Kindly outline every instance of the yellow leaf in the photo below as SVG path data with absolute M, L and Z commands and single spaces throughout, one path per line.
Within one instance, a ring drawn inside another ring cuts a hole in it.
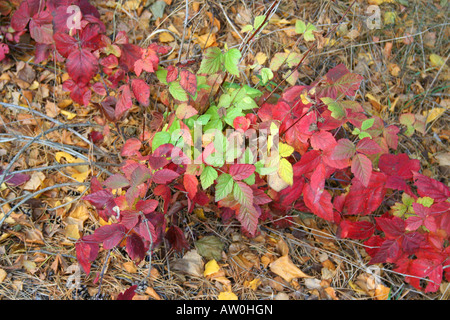
M 84 171 L 86 172 L 75 173 L 71 175 L 73 179 L 74 178 L 77 181 L 81 183 L 83 183 L 89 175 L 90 172 L 88 171 Z
M 6 277 L 7 275 L 6 271 L 2 269 L 0 269 L 0 283 L 2 283 Z
M 428 112 L 426 111 L 423 112 L 423 115 L 427 117 L 426 122 L 427 123 L 429 123 L 433 121 L 442 115 L 446 110 L 446 108 L 433 108 L 432 110 Z
M 23 261 L 23 267 L 29 272 L 33 274 L 34 273 L 37 271 L 37 267 L 35 262 L 27 260 Z
M 80 233 L 78 227 L 78 225 L 74 224 L 70 224 L 66 226 L 65 230 L 65 234 L 67 238 L 72 239 L 78 240 L 80 237 Z
M 76 158 L 75 158 L 71 155 L 66 152 L 56 152 L 55 155 L 55 160 L 60 163 L 61 163 L 61 158 L 65 158 L 68 163 L 72 163 L 76 162 Z
M 62 114 L 69 120 L 74 119 L 72 118 L 76 117 L 77 114 L 64 110 L 61 110 L 60 113 Z
M 397 16 L 396 12 L 392 11 L 388 12 L 386 12 L 384 16 L 384 22 L 386 25 L 390 24 L 394 24 Z
M 284 158 L 282 158 L 281 160 L 280 158 L 278 173 L 283 180 L 284 181 L 288 184 L 292 186 L 293 184 L 293 168 L 290 162 Z
M 238 298 L 233 292 L 229 291 L 224 291 L 226 292 L 220 292 L 218 298 L 218 300 L 238 300 Z
M 263 282 L 258 278 L 253 279 L 252 281 L 248 282 L 248 287 L 254 291 L 256 291 L 259 286 Z
M 255 59 L 258 64 L 263 65 L 267 60 L 267 56 L 266 54 L 262 52 L 258 52 L 255 57 Z
M 278 275 L 288 282 L 290 282 L 296 278 L 311 278 L 304 273 L 290 260 L 289 256 L 286 255 L 279 258 L 273 262 L 269 266 L 271 271 Z
M 161 42 L 172 42 L 176 39 L 168 32 L 162 32 L 159 36 L 160 43 Z
M 202 220 L 206 220 L 207 219 L 204 214 L 204 210 L 201 208 L 196 208 L 195 207 L 194 212 L 198 218 Z
M 135 273 L 137 272 L 137 268 L 134 262 L 133 261 L 130 261 L 123 263 L 123 266 L 125 270 L 129 273 Z
M 442 57 L 436 54 L 431 54 L 429 58 L 432 66 L 436 67 L 440 67 L 444 65 L 445 63 L 445 59 Z
M 207 263 L 206 263 L 204 272 L 204 276 L 206 277 L 213 274 L 218 272 L 220 269 L 219 265 L 218 264 L 214 258 L 213 260 L 211 260 Z
M 279 155 L 282 157 L 288 157 L 294 152 L 294 148 L 289 145 L 288 145 L 284 143 L 279 143 Z

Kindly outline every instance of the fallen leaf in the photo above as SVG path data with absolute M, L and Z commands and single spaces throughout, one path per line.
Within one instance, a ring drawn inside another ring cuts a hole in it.
M 445 108 L 434 108 L 430 110 L 432 111 L 425 111 L 424 110 L 423 115 L 427 117 L 426 119 L 426 123 L 429 123 L 437 119 L 438 118 L 443 114 L 444 114 L 447 109 Z
M 450 166 L 450 152 L 446 152 L 444 153 L 436 154 L 435 157 L 436 159 L 439 163 L 439 165 L 444 166 Z
M 291 260 L 288 255 L 286 255 L 279 258 L 273 262 L 269 266 L 271 271 L 278 275 L 288 282 L 290 282 L 296 278 L 308 278 L 311 277 L 301 271 Z
M 137 272 L 137 268 L 134 262 L 133 261 L 130 261 L 123 263 L 123 266 L 126 271 L 130 273 L 135 273 Z
M 436 67 L 440 67 L 444 65 L 445 63 L 445 59 L 442 57 L 436 54 L 431 54 L 429 58 L 432 66 Z
M 5 279 L 7 275 L 6 271 L 2 269 L 0 269 L 0 283 L 2 283 Z
M 30 180 L 27 181 L 23 188 L 26 190 L 30 191 L 34 191 L 37 190 L 45 179 L 46 178 L 43 172 L 38 171 L 40 172 L 35 172 L 31 175 Z
M 206 236 L 202 238 L 195 242 L 195 246 L 197 249 L 199 254 L 204 257 L 208 260 L 221 260 L 222 258 L 222 252 L 224 245 L 224 244 L 218 237 L 214 236 Z
M 205 266 L 204 275 L 206 277 L 216 273 L 220 270 L 220 267 L 216 261 L 217 260 L 213 260 L 215 259 L 208 261 Z
M 238 297 L 231 291 L 226 291 L 224 292 L 220 292 L 218 296 L 218 300 L 238 300 Z
M 189 251 L 180 259 L 175 260 L 173 264 L 173 269 L 192 276 L 201 277 L 203 276 L 204 264 L 202 258 L 198 253 L 197 250 L 194 249 Z

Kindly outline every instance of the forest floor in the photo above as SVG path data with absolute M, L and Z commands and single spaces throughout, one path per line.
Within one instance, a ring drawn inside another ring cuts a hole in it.
M 12 58 L 0 64 L 0 93 L 1 101 L 0 158 L 3 169 L 13 162 L 12 170 L 32 175 L 25 185 L 17 187 L 2 186 L 0 190 L 0 218 L 13 209 L 0 230 L 0 299 L 28 300 L 51 299 L 59 300 L 86 299 L 93 296 L 100 290 L 104 299 L 115 299 L 119 293 L 146 277 L 148 265 L 146 260 L 137 265 L 121 250 L 112 251 L 99 288 L 94 276 L 102 269 L 106 253 L 102 252 L 89 277 L 82 273 L 78 290 L 71 287 L 78 265 L 75 255 L 75 241 L 80 236 L 72 226 L 78 224 L 81 234 L 99 224 L 95 209 L 80 198 L 89 191 L 89 180 L 84 167 L 104 178 L 118 170 L 122 140 L 112 124 L 109 136 L 96 148 L 89 139 L 89 134 L 100 127 L 97 108 L 76 106 L 60 85 L 68 74 L 52 63 L 33 64 L 34 46 L 24 42 L 12 48 Z M 269 65 L 275 53 L 293 50 L 304 54 L 312 42 L 296 42 L 295 21 L 299 19 L 317 26 L 316 39 L 319 43 L 299 70 L 298 84 L 308 84 L 341 62 L 365 78 L 356 98 L 368 112 L 379 116 L 388 124 L 398 124 L 400 115 L 406 113 L 421 115 L 426 123 L 425 131 L 401 136 L 398 149 L 421 161 L 424 174 L 449 185 L 450 159 L 449 147 L 450 133 L 449 109 L 450 105 L 448 57 L 450 53 L 449 4 L 445 1 L 406 0 L 390 1 L 357 1 L 328 40 L 323 37 L 340 19 L 352 1 L 280 1 L 276 12 L 245 58 L 248 64 L 256 59 L 263 65 Z M 164 242 L 154 252 L 148 286 L 135 295 L 135 299 L 173 300 L 217 299 L 225 285 L 241 300 L 307 300 L 314 299 L 357 300 L 376 299 L 421 300 L 450 299 L 450 284 L 444 280 L 438 292 L 424 294 L 405 283 L 403 275 L 393 272 L 388 264 L 369 267 L 367 255 L 361 242 L 336 238 L 336 227 L 312 215 L 293 211 L 293 224 L 285 228 L 276 228 L 269 224 L 260 226 L 260 235 L 252 239 L 242 236 L 239 226 L 225 225 L 214 213 L 197 211 L 183 216 L 184 231 L 192 249 L 198 236 L 215 236 L 224 244 L 219 273 L 204 276 L 204 262 L 183 260 L 183 254 L 170 251 Z M 110 35 L 125 30 L 133 43 L 140 45 L 155 41 L 171 46 L 173 50 L 161 60 L 163 65 L 177 61 L 180 53 L 183 59 L 201 59 L 202 51 L 208 46 L 231 47 L 241 44 L 245 35 L 241 30 L 270 7 L 271 1 L 253 0 L 199 1 L 169 0 L 160 1 L 144 0 L 102 1 L 91 1 L 98 9 Z M 286 256 L 308 276 L 287 281 L 268 267 L 275 256 Z M 137 137 L 142 133 L 143 119 L 151 114 L 136 106 L 119 126 L 126 137 Z M 365 13 L 371 3 L 379 10 L 379 17 Z M 155 93 L 149 109 L 161 108 Z M 368 18 L 379 24 L 373 29 L 367 27 Z M 71 162 L 80 162 L 78 167 L 71 166 Z M 59 130 L 46 132 L 57 125 Z

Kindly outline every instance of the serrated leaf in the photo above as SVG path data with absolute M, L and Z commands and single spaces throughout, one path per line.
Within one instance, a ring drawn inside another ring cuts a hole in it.
M 260 214 L 260 211 L 256 210 L 255 206 L 251 205 L 245 206 L 247 205 L 241 205 L 238 212 L 236 217 L 237 219 L 241 224 L 244 230 L 248 231 L 253 237 L 256 233 L 257 227 Z
M 169 91 L 173 98 L 180 101 L 185 102 L 183 101 L 188 101 L 189 98 L 187 93 L 182 87 L 178 81 L 174 81 L 169 83 Z
M 227 71 L 231 74 L 239 77 L 239 61 L 241 57 L 241 53 L 238 49 L 234 48 L 233 48 L 224 53 L 224 66 Z
M 180 84 L 183 89 L 187 92 L 193 96 L 195 96 L 195 95 L 197 91 L 197 79 L 195 75 L 191 72 L 188 70 L 182 70 L 180 73 Z
M 104 181 L 104 185 L 109 188 L 114 189 L 123 188 L 129 186 L 129 181 L 121 174 L 114 174 Z
M 344 138 L 339 140 L 338 140 L 337 144 L 333 151 L 331 158 L 333 160 L 343 160 L 351 158 L 355 154 L 356 150 L 355 146 L 354 145 L 350 140 Z
M 295 25 L 295 32 L 298 34 L 303 34 L 306 30 L 306 26 L 305 22 L 304 22 L 301 20 L 296 20 Z
M 231 175 L 224 173 L 217 178 L 217 183 L 215 187 L 215 201 L 217 202 L 229 195 L 232 191 L 234 183 Z
M 198 73 L 214 74 L 216 73 L 220 70 L 222 69 L 222 64 L 224 59 L 224 55 L 223 55 L 221 50 L 217 47 L 209 47 L 205 52 L 205 56 L 202 61 L 200 67 L 198 71 Z
M 322 102 L 326 105 L 331 112 L 331 116 L 336 119 L 341 119 L 346 115 L 345 110 L 338 102 L 331 98 L 327 97 L 323 97 L 322 99 L 321 97 Z
M 242 207 L 247 206 L 252 206 L 253 204 L 253 192 L 251 188 L 245 183 L 240 181 L 235 181 L 233 188 L 233 195 L 236 200 Z
M 215 180 L 217 179 L 218 175 L 217 171 L 212 167 L 208 166 L 206 166 L 203 170 L 200 176 L 200 179 L 203 190 L 205 190 L 214 183 Z
M 254 20 L 253 27 L 254 29 L 258 29 L 263 23 L 266 18 L 266 16 L 264 15 L 259 15 L 261 16 L 256 16 Z
M 365 155 L 361 154 L 357 154 L 352 160 L 351 171 L 360 182 L 366 187 L 368 186 L 371 177 L 372 171 L 372 162 Z
M 188 103 L 183 103 L 179 105 L 178 105 L 175 113 L 178 119 L 187 119 L 192 117 L 197 114 L 198 114 L 198 112 L 195 108 L 190 105 L 186 104 Z
M 234 180 L 242 180 L 247 178 L 255 172 L 255 166 L 251 164 L 234 164 L 230 166 L 229 174 L 231 175 Z
M 262 79 L 261 80 L 262 84 L 265 85 L 269 80 L 273 79 L 274 75 L 272 71 L 268 68 L 262 68 L 260 74 Z

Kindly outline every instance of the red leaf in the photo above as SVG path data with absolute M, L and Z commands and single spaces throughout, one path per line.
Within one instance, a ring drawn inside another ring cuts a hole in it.
M 373 172 L 368 185 L 366 188 L 357 178 L 352 179 L 352 184 L 349 192 L 346 197 L 344 207 L 347 211 L 346 214 L 355 215 L 367 215 L 378 209 L 384 198 L 386 191 L 385 189 L 386 177 L 383 173 Z
M 139 103 L 145 106 L 149 106 L 150 89 L 148 85 L 144 80 L 140 79 L 133 79 L 131 85 L 133 93 L 135 97 Z
M 99 82 L 97 82 L 93 84 L 91 88 L 92 88 L 94 92 L 101 96 L 106 96 L 107 94 L 107 92 L 103 83 Z
M 414 171 L 414 178 L 416 187 L 417 185 L 417 190 L 418 194 L 422 197 L 429 197 L 433 198 L 437 202 L 441 202 L 446 201 L 450 196 L 450 188 L 444 184 L 438 181 L 418 173 Z
M 249 127 L 251 123 L 251 122 L 247 117 L 237 116 L 233 121 L 233 126 L 236 130 L 240 129 L 245 132 Z
M 393 125 L 389 125 L 391 126 L 386 127 L 383 132 L 383 135 L 386 140 L 388 147 L 392 148 L 392 149 L 396 150 L 398 145 L 398 134 L 400 131 L 400 130 L 397 126 Z
M 194 74 L 188 70 L 181 70 L 180 75 L 180 84 L 183 89 L 187 92 L 193 96 L 195 96 L 197 89 L 197 79 L 195 75 L 196 74 Z
M 70 91 L 70 96 L 73 101 L 78 103 L 81 105 L 87 106 L 89 103 L 92 95 L 88 85 L 82 84 L 79 85 L 72 80 L 73 79 L 67 79 L 63 84 L 63 89 L 66 91 Z
M 154 225 L 148 220 L 144 220 L 146 221 L 142 221 L 135 227 L 135 231 L 140 235 L 146 240 L 154 244 L 158 241 L 157 234 Z
M 411 179 L 413 177 L 413 173 L 420 171 L 420 160 L 410 159 L 408 155 L 403 153 L 395 155 L 391 154 L 385 154 L 381 155 L 379 161 L 378 166 L 380 170 L 389 176 L 396 176 L 400 177 L 405 180 Z
M 242 180 L 247 178 L 255 172 L 255 166 L 251 164 L 234 164 L 230 166 L 229 174 L 231 175 L 234 180 Z
M 132 107 L 132 103 L 130 87 L 128 85 L 124 85 L 119 88 L 121 92 L 118 99 L 115 110 L 115 118 L 118 119 L 128 110 Z
M 163 167 L 169 163 L 169 160 L 168 160 L 164 157 L 148 156 L 148 161 L 152 169 L 153 170 L 157 170 Z
M 356 154 L 358 155 L 354 156 L 352 160 L 351 171 L 355 176 L 363 185 L 367 187 L 369 183 L 372 172 L 372 162 L 365 155 L 361 154 Z
M 34 15 L 30 21 L 29 27 L 30 31 L 30 35 L 36 42 L 46 44 L 53 44 L 53 28 L 52 23 L 53 17 L 49 11 L 45 10 L 38 13 Z
M 189 105 L 186 103 L 182 103 L 178 105 L 176 111 L 176 115 L 178 119 L 186 119 L 190 118 L 195 115 L 199 113 L 198 112 L 195 108 L 190 105 Z
M 313 171 L 321 161 L 321 155 L 320 151 L 316 150 L 310 150 L 301 157 L 300 160 L 293 165 L 294 176 L 300 176 L 303 174 L 305 174 Z
M 150 73 L 154 72 L 158 69 L 159 58 L 155 50 L 154 51 L 150 45 L 147 49 L 141 49 L 141 54 L 139 58 L 134 62 L 134 70 L 137 76 L 140 76 L 143 70 Z
M 139 152 L 139 151 L 142 146 L 142 142 L 139 139 L 135 138 L 131 138 L 127 140 L 123 146 L 121 152 L 121 156 L 126 157 L 128 157 L 141 154 Z
M 105 225 L 95 230 L 94 235 L 95 240 L 103 243 L 104 249 L 108 250 L 113 248 L 119 244 L 122 240 L 126 234 L 127 230 L 122 224 L 115 223 L 117 224 Z
M 335 145 L 336 141 L 334 137 L 330 132 L 321 130 L 317 132 L 316 132 L 312 135 L 310 139 L 312 148 L 316 150 L 325 150 Z
M 127 289 L 122 293 L 119 293 L 116 300 L 132 300 L 132 299 L 136 293 L 135 291 L 137 287 L 137 285 L 133 285 Z
M 238 212 L 237 213 L 236 217 L 237 219 L 241 224 L 244 231 L 248 232 L 251 236 L 255 236 L 256 234 L 257 227 L 258 223 L 258 219 L 261 214 L 261 211 L 256 209 L 257 206 L 251 204 L 249 205 L 241 205 Z
M 178 252 L 182 252 L 184 248 L 185 249 L 187 250 L 189 249 L 189 245 L 185 237 L 183 232 L 178 226 L 172 225 L 171 225 L 168 230 L 165 237 L 169 242 L 174 251 Z
M 252 188 L 253 190 L 253 204 L 257 205 L 261 205 L 266 204 L 271 202 L 272 200 L 263 190 L 256 188 Z
M 324 78 L 312 84 L 315 85 L 319 84 L 316 88 L 316 98 L 329 97 L 333 99 L 337 99 L 340 96 L 344 95 L 355 96 L 356 92 L 359 88 L 360 84 L 363 79 L 363 77 L 357 74 L 350 72 L 343 64 L 339 64 L 339 65 L 328 71 Z
M 136 204 L 136 210 L 138 210 L 144 213 L 145 214 L 147 214 L 155 211 L 159 204 L 160 203 L 156 200 L 151 199 L 147 200 L 139 200 Z
M 92 236 L 85 236 L 77 241 L 75 246 L 76 248 L 76 252 L 77 260 L 87 275 L 90 273 L 91 263 L 93 261 L 96 259 L 99 251 L 99 246 L 97 242 L 91 240 Z
M 153 182 L 157 183 L 158 184 L 167 184 L 171 182 L 179 176 L 180 175 L 176 172 L 172 170 L 168 169 L 162 169 L 160 170 L 155 172 L 153 178 Z
M 18 173 L 16 174 L 12 173 L 14 174 L 6 175 L 4 178 L 4 182 L 12 186 L 17 186 L 22 184 L 26 182 L 30 179 L 30 175 Z M 2 168 L 0 171 L 0 175 L 2 175 L 4 171 Z
M 356 149 L 354 145 L 350 140 L 344 138 L 337 141 L 337 144 L 333 151 L 331 155 L 331 159 L 334 160 L 343 160 L 351 158 L 354 156 Z
M 167 68 L 167 72 L 166 81 L 169 83 L 176 80 L 178 76 L 178 68 L 172 65 L 169 65 Z
M 316 215 L 328 221 L 335 221 L 333 210 L 333 206 L 331 202 L 331 195 L 326 191 L 321 194 L 319 200 L 315 199 L 316 195 L 311 188 L 310 184 L 305 184 L 303 188 L 303 199 L 307 207 Z
M 358 142 L 356 146 L 356 151 L 362 153 L 366 155 L 369 155 L 376 154 L 382 151 L 381 147 L 374 141 L 370 138 L 366 137 Z
M 129 186 L 129 182 L 127 178 L 121 174 L 115 174 L 109 177 L 104 181 L 104 185 L 108 187 L 109 188 L 114 189 L 123 188 Z
M 385 237 L 388 239 L 396 239 L 403 235 L 405 231 L 405 225 L 406 227 L 405 221 L 400 218 L 394 216 L 389 218 L 377 217 L 375 219 L 377 224 L 380 229 L 385 233 Z
M 154 188 L 153 193 L 158 196 L 160 196 L 163 198 L 164 204 L 164 213 L 166 213 L 171 200 L 171 189 L 166 185 L 159 185 Z
M 9 53 L 9 49 L 8 45 L 4 43 L 0 43 L 0 61 L 1 61 L 7 56 L 5 55 Z
M 32 15 L 34 15 L 37 11 L 29 5 L 28 1 L 22 1 L 19 8 L 15 11 L 11 18 L 11 27 L 17 32 L 19 32 L 25 29 Z
M 338 237 L 343 238 L 357 239 L 362 240 L 371 237 L 375 230 L 375 226 L 373 223 L 366 221 L 355 221 L 343 220 L 339 225 L 337 233 Z
M 369 264 L 373 264 L 382 263 L 388 262 L 393 263 L 398 260 L 398 259 L 401 255 L 401 251 L 399 243 L 397 240 L 389 239 L 385 239 L 382 243 L 379 248 L 369 262 Z
M 189 198 L 192 199 L 194 198 L 198 190 L 198 180 L 196 176 L 194 175 L 188 174 L 184 174 L 183 180 L 183 184 L 185 188 L 188 193 Z
M 98 70 L 98 64 L 97 59 L 89 50 L 85 49 L 80 50 L 72 51 L 69 55 L 67 59 L 66 66 L 69 76 L 78 84 L 87 84 L 96 74 Z
M 143 260 L 145 257 L 146 251 L 144 243 L 138 235 L 134 233 L 132 233 L 127 237 L 126 244 L 126 250 L 128 254 L 132 260 L 137 260 L 135 259 Z

